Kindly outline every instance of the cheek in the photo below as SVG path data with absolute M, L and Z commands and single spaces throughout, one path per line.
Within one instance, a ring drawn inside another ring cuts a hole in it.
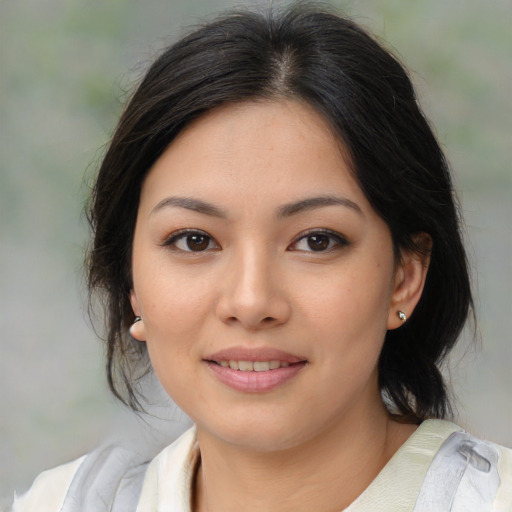
M 172 271 L 165 266 L 141 280 L 141 289 L 138 295 L 142 297 L 143 312 L 147 328 L 148 342 L 153 340 L 160 342 L 163 337 L 170 341 L 177 337 L 183 339 L 200 328 L 205 317 L 208 313 L 212 301 L 211 294 L 212 286 L 204 276 L 199 277 L 197 271 L 194 276 L 177 269 Z
M 143 315 L 146 334 L 146 342 L 151 363 L 158 378 L 166 390 L 173 398 L 183 393 L 181 382 L 187 382 L 194 368 L 189 364 L 199 358 L 199 348 L 197 341 L 201 336 L 208 310 L 209 298 L 204 281 L 200 284 L 197 280 L 180 277 L 178 272 L 172 274 L 156 272 L 141 279 L 137 292 Z
M 367 327 L 384 323 L 386 319 L 391 296 L 391 289 L 390 285 L 391 273 L 380 272 L 377 266 L 361 265 L 362 268 L 358 268 L 347 271 L 331 272 L 321 284 L 313 278 L 310 283 L 305 282 L 305 288 L 311 290 L 301 295 L 302 308 L 310 318 L 326 326 L 343 325 L 343 331 Z
M 164 283 L 160 282 L 152 287 L 149 281 L 147 285 L 149 305 L 145 312 L 146 340 L 149 355 L 154 371 L 167 393 L 183 408 L 187 401 L 191 399 L 190 394 L 193 388 L 190 384 L 194 378 L 194 373 L 197 369 L 194 363 L 200 359 L 201 348 L 198 342 L 202 337 L 204 330 L 205 318 L 208 314 L 206 305 L 208 301 L 203 288 L 193 282 L 174 279 Z
M 319 289 L 318 282 L 305 283 L 310 292 L 301 296 L 301 314 L 304 323 L 303 328 L 312 332 L 316 341 L 312 346 L 318 356 L 328 364 L 339 365 L 341 361 L 345 368 L 358 368 L 367 362 L 374 364 L 380 353 L 387 327 L 388 310 L 391 293 L 390 282 L 392 272 L 383 272 L 379 264 L 371 265 L 361 261 L 359 265 L 355 265 L 350 270 L 344 269 L 332 273 Z

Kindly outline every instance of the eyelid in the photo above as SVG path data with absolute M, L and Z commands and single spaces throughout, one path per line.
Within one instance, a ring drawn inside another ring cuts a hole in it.
M 294 250 L 292 247 L 305 238 L 318 234 L 328 236 L 336 241 L 336 245 L 330 248 L 323 251 L 303 251 L 313 253 L 317 252 L 318 254 L 327 253 L 337 248 L 343 247 L 349 245 L 350 243 L 346 237 L 340 233 L 329 229 L 323 228 L 313 228 L 301 232 L 297 234 L 293 241 L 288 246 L 287 250 Z
M 292 242 L 288 245 L 287 250 L 296 250 L 292 247 L 309 236 L 318 235 L 328 236 L 336 242 L 335 246 L 323 251 L 303 251 L 306 252 L 317 252 L 320 254 L 330 252 L 331 250 L 349 245 L 349 242 L 345 236 L 338 232 L 329 229 L 321 228 L 310 228 L 312 229 L 305 230 L 296 235 Z M 166 237 L 160 245 L 171 249 L 187 253 L 198 254 L 212 250 L 212 248 L 201 251 L 189 251 L 178 248 L 175 244 L 177 241 L 189 235 L 198 234 L 209 238 L 215 245 L 214 251 L 221 249 L 220 244 L 216 241 L 214 237 L 205 231 L 195 228 L 185 228 L 174 231 Z
M 206 249 L 203 251 L 187 251 L 176 247 L 175 243 L 179 240 L 189 235 L 197 234 L 203 236 L 207 237 L 217 246 L 212 250 L 216 250 L 220 249 L 220 244 L 216 241 L 214 237 L 205 231 L 195 228 L 185 228 L 174 231 L 166 237 L 160 245 L 167 248 L 185 253 L 195 254 L 199 254 L 207 252 L 213 249 Z

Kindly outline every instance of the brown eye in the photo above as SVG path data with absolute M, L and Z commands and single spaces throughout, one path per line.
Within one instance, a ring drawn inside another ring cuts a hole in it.
M 333 250 L 340 249 L 350 244 L 344 236 L 336 232 L 328 230 L 313 230 L 308 233 L 303 234 L 299 234 L 297 239 L 289 246 L 289 250 L 307 252 L 315 252 L 319 253 L 324 252 L 329 252 Z
M 169 239 L 165 241 L 163 245 L 170 248 L 185 252 L 202 252 L 210 250 L 215 250 L 219 249 L 219 246 L 213 238 L 205 232 L 193 230 L 184 230 L 173 234 Z
M 323 251 L 329 248 L 331 240 L 329 236 L 321 234 L 312 235 L 307 237 L 307 244 L 309 248 L 313 251 Z
M 207 249 L 210 244 L 211 238 L 205 235 L 199 234 L 192 234 L 185 237 L 187 248 L 192 251 L 203 251 Z

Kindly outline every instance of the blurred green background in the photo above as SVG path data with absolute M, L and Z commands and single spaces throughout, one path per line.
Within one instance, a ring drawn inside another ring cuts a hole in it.
M 105 382 L 101 347 L 86 319 L 81 265 L 88 232 L 81 212 L 90 181 L 132 83 L 137 79 L 157 52 L 211 12 L 228 7 L 255 4 L 222 0 L 0 0 L 0 322 L 1 343 L 0 374 L 0 496 L 10 497 L 14 489 L 23 490 L 41 470 L 80 456 L 105 438 L 129 430 L 130 415 L 110 397 Z M 432 120 L 452 165 L 467 224 L 470 257 L 474 271 L 482 347 L 465 340 L 453 357 L 448 377 L 453 383 L 459 422 L 479 435 L 512 446 L 512 136 L 512 1 L 506 0 L 479 1 L 475 0 L 341 0 L 332 3 L 385 40 L 409 67 L 428 117 Z M 158 425 L 174 434 L 182 418 L 179 413 L 162 413 L 172 417 L 171 423 Z

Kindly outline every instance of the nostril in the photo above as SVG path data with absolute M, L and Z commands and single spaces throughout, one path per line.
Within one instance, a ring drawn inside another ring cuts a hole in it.
M 248 329 L 270 328 L 284 323 L 288 320 L 290 313 L 289 303 L 282 297 L 268 297 L 264 296 L 258 297 L 226 292 L 221 296 L 216 308 L 216 316 L 224 322 L 231 325 L 235 325 L 239 324 Z

